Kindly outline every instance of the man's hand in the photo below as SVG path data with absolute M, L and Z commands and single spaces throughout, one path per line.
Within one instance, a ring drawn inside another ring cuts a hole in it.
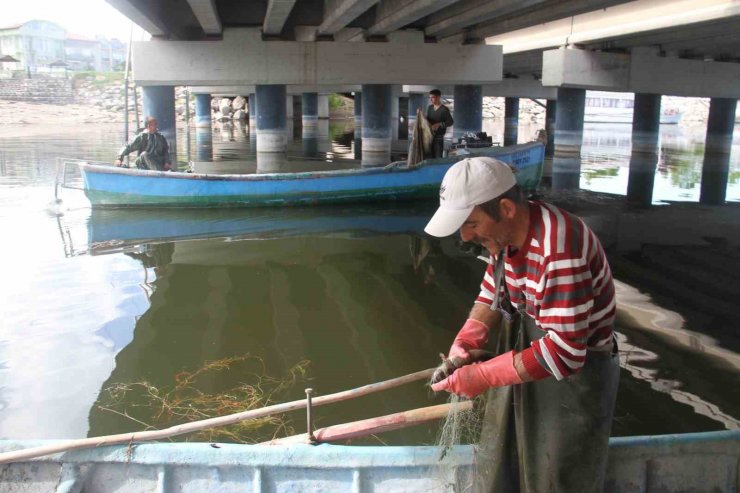
M 478 395 L 490 387 L 498 387 L 522 383 L 523 381 L 514 366 L 514 350 L 485 362 L 467 365 L 457 369 L 447 378 L 431 386 L 435 392 L 444 390 L 465 397 L 472 398 Z
M 435 131 L 440 128 L 442 124 L 440 123 L 435 123 L 431 125 L 431 130 L 434 131 Z
M 114 161 L 114 165 L 118 167 L 120 167 L 122 163 L 121 159 L 117 159 Z
M 171 167 L 170 163 L 165 163 L 163 167 L 164 169 L 164 171 L 171 171 Z

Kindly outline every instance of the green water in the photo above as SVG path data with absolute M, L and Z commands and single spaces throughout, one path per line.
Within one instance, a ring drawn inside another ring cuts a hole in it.
M 117 148 L 119 128 L 101 126 L 80 136 L 55 133 L 0 140 L 0 212 L 2 275 L 0 282 L 0 427 L 1 439 L 72 438 L 143 429 L 142 424 L 107 410 L 104 389 L 116 384 L 146 381 L 165 388 L 183 371 L 194 371 L 208 361 L 247 354 L 262 359 L 265 373 L 279 378 L 301 360 L 309 360 L 307 379 L 283 394 L 285 399 L 301 398 L 307 385 L 319 396 L 434 367 L 466 317 L 486 265 L 459 247 L 455 238 L 431 242 L 420 231 L 434 209 L 434 203 L 330 208 L 179 213 L 150 211 L 92 214 L 80 191 L 64 191 L 64 214 L 60 218 L 46 211 L 52 196 L 56 156 L 105 158 Z M 652 331 L 622 304 L 617 322 L 625 357 L 614 428 L 615 435 L 701 431 L 738 427 L 740 407 L 729 390 L 738 384 L 738 342 L 734 322 L 717 316 L 704 304 L 673 304 L 654 287 L 672 279 L 650 264 L 639 271 L 614 256 L 616 277 L 625 287 L 645 294 L 650 309 L 675 322 L 665 334 Z M 420 382 L 383 393 L 314 410 L 317 427 L 442 403 Z M 380 435 L 383 442 L 396 444 L 433 443 L 437 424 Z M 203 392 L 222 392 L 249 378 L 236 371 L 224 371 L 201 382 Z M 351 134 L 336 132 L 325 145 L 324 158 L 353 159 Z M 215 160 L 248 151 L 249 137 L 220 140 L 216 130 L 212 147 Z M 618 194 L 621 172 L 599 172 L 582 179 L 603 184 L 611 179 Z M 601 148 L 623 170 L 624 143 L 612 142 Z M 122 407 L 134 418 L 146 421 L 149 410 L 133 407 L 142 401 L 133 399 Z M 305 416 L 299 411 L 288 416 L 297 433 L 305 430 Z M 690 150 L 677 148 L 673 154 L 699 168 Z M 711 338 L 687 345 L 687 333 L 709 332 Z M 272 433 L 264 429 L 249 440 L 270 439 Z M 678 185 L 670 193 L 683 193 Z M 601 161 L 590 168 L 604 168 Z

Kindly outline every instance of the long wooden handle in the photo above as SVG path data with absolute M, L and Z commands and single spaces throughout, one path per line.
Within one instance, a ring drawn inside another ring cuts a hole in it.
M 315 441 L 321 443 L 337 441 L 361 437 L 423 424 L 435 420 L 445 418 L 453 410 L 458 411 L 466 411 L 472 409 L 473 401 L 462 401 L 458 403 L 449 403 L 410 410 L 379 417 L 325 427 L 314 432 Z M 270 445 L 305 444 L 311 443 L 310 437 L 306 433 L 273 440 L 265 443 Z
M 29 448 L 0 454 L 0 464 L 18 461 L 76 449 L 131 443 L 163 439 L 196 431 L 233 424 L 243 421 L 300 409 L 307 407 L 306 399 L 289 402 L 241 412 L 229 415 L 182 424 L 160 430 L 144 431 L 64 441 L 51 445 Z M 435 368 L 431 368 L 403 376 L 357 388 L 318 397 L 312 399 L 312 406 L 324 405 L 370 394 L 416 381 L 430 378 Z

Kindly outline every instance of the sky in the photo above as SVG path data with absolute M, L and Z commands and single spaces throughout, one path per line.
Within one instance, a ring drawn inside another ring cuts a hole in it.
M 123 42 L 128 42 L 131 25 L 131 21 L 104 0 L 0 0 L 2 15 L 0 19 L 0 28 L 36 19 L 51 21 L 66 29 L 68 33 L 92 37 L 99 35 L 109 38 L 117 38 Z M 134 25 L 134 41 L 149 39 L 149 35 L 138 26 Z

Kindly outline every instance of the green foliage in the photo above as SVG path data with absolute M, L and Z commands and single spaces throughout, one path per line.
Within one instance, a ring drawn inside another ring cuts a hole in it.
M 90 80 L 94 86 L 103 86 L 118 82 L 122 82 L 124 78 L 124 72 L 122 71 L 107 72 L 85 71 L 78 72 L 72 72 L 74 81 L 84 81 L 90 79 Z
M 336 110 L 340 108 L 344 105 L 344 101 L 343 97 L 335 93 L 333 93 L 328 96 L 329 102 L 329 106 L 330 110 Z

